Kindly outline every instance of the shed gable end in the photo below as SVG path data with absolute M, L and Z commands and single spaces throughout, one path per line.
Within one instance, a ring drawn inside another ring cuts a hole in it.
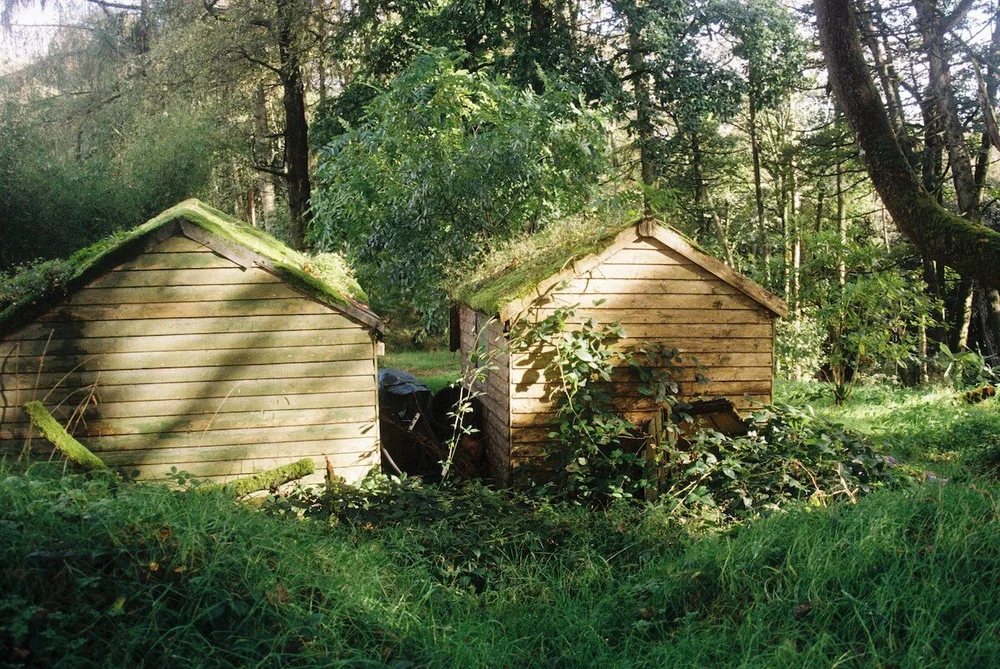
M 272 273 L 257 267 L 244 268 L 185 236 L 173 236 L 85 284 L 26 325 L 0 339 L 0 453 L 19 455 L 31 431 L 21 406 L 31 398 L 43 399 L 55 416 L 111 466 L 140 470 L 143 477 L 160 476 L 173 466 L 199 477 L 216 478 L 250 473 L 305 457 L 313 457 L 321 468 L 329 457 L 338 475 L 354 481 L 379 462 L 374 333 L 337 310 L 303 294 Z

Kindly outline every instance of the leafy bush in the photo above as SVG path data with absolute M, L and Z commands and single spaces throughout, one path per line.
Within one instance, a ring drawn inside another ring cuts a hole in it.
M 320 188 L 312 198 L 314 216 L 309 239 L 318 250 L 340 250 L 344 245 L 357 259 L 361 276 L 370 287 L 375 308 L 403 299 L 419 308 L 427 331 L 441 329 L 447 314 L 441 278 L 447 264 L 471 256 L 490 239 L 503 239 L 521 231 L 540 227 L 549 220 L 585 209 L 605 167 L 607 138 L 602 118 L 576 94 L 551 82 L 543 94 L 521 91 L 484 73 L 461 69 L 461 57 L 438 50 L 419 57 L 367 105 L 364 120 L 321 149 L 316 177 Z
M 872 445 L 860 435 L 815 415 L 811 410 L 778 405 L 753 413 L 750 433 L 744 436 L 727 436 L 712 430 L 699 431 L 669 458 L 665 474 L 670 486 L 663 496 L 665 504 L 674 504 L 680 512 L 718 520 L 750 517 L 760 513 L 778 510 L 798 501 L 824 505 L 839 498 L 854 501 L 877 486 L 901 482 L 906 475 L 890 471 L 885 457 L 877 453 Z
M 602 325 L 590 319 L 578 326 L 569 326 L 575 315 L 575 307 L 558 309 L 540 322 L 519 326 L 511 335 L 513 349 L 546 361 L 546 375 L 553 381 L 550 398 L 557 409 L 548 436 L 551 441 L 543 445 L 544 473 L 533 467 L 522 468 L 528 476 L 547 479 L 546 494 L 559 498 L 601 503 L 608 499 L 632 498 L 655 484 L 646 478 L 645 451 L 650 438 L 639 425 L 625 416 L 616 402 L 622 392 L 614 386 L 623 382 L 622 371 L 635 387 L 648 412 L 675 405 L 678 388 L 672 374 L 681 359 L 677 351 L 657 346 L 625 348 L 617 345 L 627 334 L 618 324 Z
M 777 319 L 775 323 L 776 335 L 775 347 L 776 373 L 783 378 L 798 381 L 814 378 L 820 370 L 825 358 L 824 349 L 826 333 L 822 324 L 812 311 L 805 311 L 793 319 Z
M 984 385 L 997 383 L 1000 379 L 997 372 L 978 351 L 966 350 L 952 352 L 946 344 L 940 342 L 938 355 L 934 359 L 935 364 L 941 371 L 942 378 L 951 384 L 955 390 L 960 390 L 980 387 Z

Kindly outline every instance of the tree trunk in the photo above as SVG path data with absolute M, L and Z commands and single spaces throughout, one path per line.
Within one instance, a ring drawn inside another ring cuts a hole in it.
M 282 102 L 285 115 L 284 146 L 287 193 L 290 217 L 290 240 L 293 248 L 300 250 L 305 248 L 305 237 L 309 220 L 309 203 L 311 195 L 309 164 L 308 124 L 306 114 L 305 91 L 301 65 L 294 43 L 294 0 L 278 0 L 278 44 L 281 63 Z
M 651 153 L 651 148 L 655 129 L 652 117 L 652 103 L 649 82 L 649 74 L 645 59 L 645 51 L 641 35 L 642 29 L 633 16 L 628 23 L 628 39 L 629 51 L 628 55 L 629 75 L 632 81 L 636 104 L 636 120 L 634 128 L 635 143 L 639 152 L 641 181 L 643 188 L 643 208 L 645 217 L 651 217 L 653 214 L 649 191 L 655 180 L 654 168 Z
M 882 47 L 872 20 L 872 13 L 882 11 L 877 2 L 873 2 L 872 8 L 868 9 L 866 0 L 858 0 L 859 20 L 863 41 L 872 58 L 879 83 L 882 88 L 887 103 L 888 117 L 906 155 L 910 158 L 910 148 L 906 144 L 905 119 L 903 113 L 903 104 L 896 84 L 894 75 Z
M 969 337 L 973 311 L 974 284 L 972 280 L 963 278 L 959 286 L 957 297 L 952 337 L 952 350 L 959 351 L 968 349 Z
M 759 251 L 765 270 L 765 275 L 770 282 L 771 277 L 770 260 L 771 260 L 762 185 L 761 168 L 761 155 L 757 120 L 756 101 L 751 97 L 749 104 L 749 134 L 751 146 L 754 182 L 754 189 L 759 239 Z
M 980 218 L 978 190 L 975 184 L 972 164 L 959 115 L 950 76 L 950 68 L 944 42 L 944 30 L 939 19 L 940 13 L 936 0 L 914 0 L 917 17 L 917 24 L 923 39 L 923 48 L 928 61 L 930 87 L 949 157 L 953 184 L 956 192 L 960 213 L 969 220 L 976 221 Z
M 727 264 L 733 266 L 733 259 L 730 245 L 724 227 L 716 209 L 703 174 L 703 159 L 697 130 L 692 130 L 691 135 L 691 145 L 695 183 L 695 202 L 697 213 L 699 217 L 699 228 L 704 230 L 707 237 L 710 228 L 723 252 Z
M 799 314 L 801 306 L 800 301 L 801 277 L 802 241 L 800 214 L 801 205 L 796 174 L 796 168 L 795 155 L 791 154 L 788 161 L 790 196 L 790 208 L 789 223 L 792 227 L 791 233 L 792 241 L 791 293 L 792 299 L 792 312 L 796 318 Z
M 836 217 L 838 229 L 840 246 L 837 252 L 838 275 L 839 285 L 843 288 L 846 284 L 846 263 L 844 255 L 847 243 L 847 222 L 845 200 L 845 195 L 843 187 L 843 163 L 838 161 L 836 164 Z
M 814 229 L 817 234 L 822 231 L 822 223 L 824 212 L 825 186 L 823 182 L 821 181 L 817 187 L 816 210 Z
M 1000 291 L 994 290 L 987 291 L 987 298 L 988 316 L 986 326 L 986 332 L 992 337 L 992 345 L 991 354 L 993 357 L 991 364 L 995 365 L 1000 357 Z
M 990 288 L 1000 288 L 1000 234 L 983 226 L 951 214 L 922 189 L 897 142 L 863 56 L 851 0 L 816 0 L 817 20 L 821 43 L 835 94 L 858 141 L 863 159 L 875 187 L 899 229 L 925 254 L 956 269 L 963 276 L 974 277 Z
M 257 86 L 255 102 L 255 125 L 256 141 L 258 145 L 254 158 L 258 165 L 270 167 L 270 171 L 261 169 L 257 171 L 256 195 L 253 200 L 254 206 L 254 226 L 260 224 L 266 228 L 266 223 L 273 215 L 276 204 L 275 188 L 274 183 L 275 175 L 273 170 L 280 168 L 277 154 L 270 139 L 271 131 L 267 116 L 266 92 L 262 83 Z

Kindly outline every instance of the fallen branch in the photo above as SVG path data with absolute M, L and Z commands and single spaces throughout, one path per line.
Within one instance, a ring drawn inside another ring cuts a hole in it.
M 253 492 L 264 490 L 268 490 L 277 486 L 312 474 L 315 469 L 315 464 L 312 459 L 305 458 L 298 461 L 223 484 L 215 484 L 206 487 L 210 489 L 222 489 L 230 493 L 237 498 L 243 497 Z
M 64 455 L 70 461 L 89 471 L 107 468 L 104 462 L 67 432 L 39 401 L 32 401 L 25 404 L 24 408 L 30 418 L 33 425 L 38 428 L 44 438 L 52 444 L 54 448 Z

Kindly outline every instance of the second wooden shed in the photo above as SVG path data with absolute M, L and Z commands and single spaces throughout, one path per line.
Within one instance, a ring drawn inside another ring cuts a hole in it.
M 380 342 L 380 320 L 363 304 L 364 294 L 338 256 L 312 258 L 295 252 L 264 233 L 193 199 L 177 206 L 132 231 L 106 239 L 66 260 L 49 262 L 40 287 L 28 286 L 15 302 L 0 313 L 0 455 L 19 456 L 34 433 L 21 406 L 29 400 L 39 399 L 68 430 L 111 466 L 148 478 L 162 476 L 174 467 L 200 478 L 225 480 L 311 457 L 321 473 L 329 460 L 336 474 L 354 482 L 380 462 L 376 388 L 376 357 Z M 35 436 L 29 450 L 45 449 L 45 442 Z
M 507 336 L 514 321 L 540 322 L 557 307 L 576 306 L 576 323 L 591 319 L 602 324 L 620 323 L 626 334 L 625 346 L 648 342 L 679 349 L 686 360 L 697 360 L 698 369 L 682 369 L 680 400 L 690 401 L 719 397 L 728 398 L 740 409 L 772 401 L 775 320 L 787 314 L 785 302 L 701 250 L 669 226 L 650 220 L 595 232 L 589 240 L 552 245 L 549 238 L 539 237 L 538 248 L 525 249 L 523 254 L 458 286 L 451 295 L 458 307 L 452 322 L 452 348 L 460 350 L 465 362 L 478 346 L 492 351 L 492 369 L 480 387 L 487 455 L 493 477 L 503 484 L 510 483 L 513 468 L 538 456 L 547 436 L 555 407 L 550 399 L 554 385 L 545 378 L 545 361 L 530 353 L 510 353 Z M 695 383 L 696 376 L 706 377 L 708 383 Z

